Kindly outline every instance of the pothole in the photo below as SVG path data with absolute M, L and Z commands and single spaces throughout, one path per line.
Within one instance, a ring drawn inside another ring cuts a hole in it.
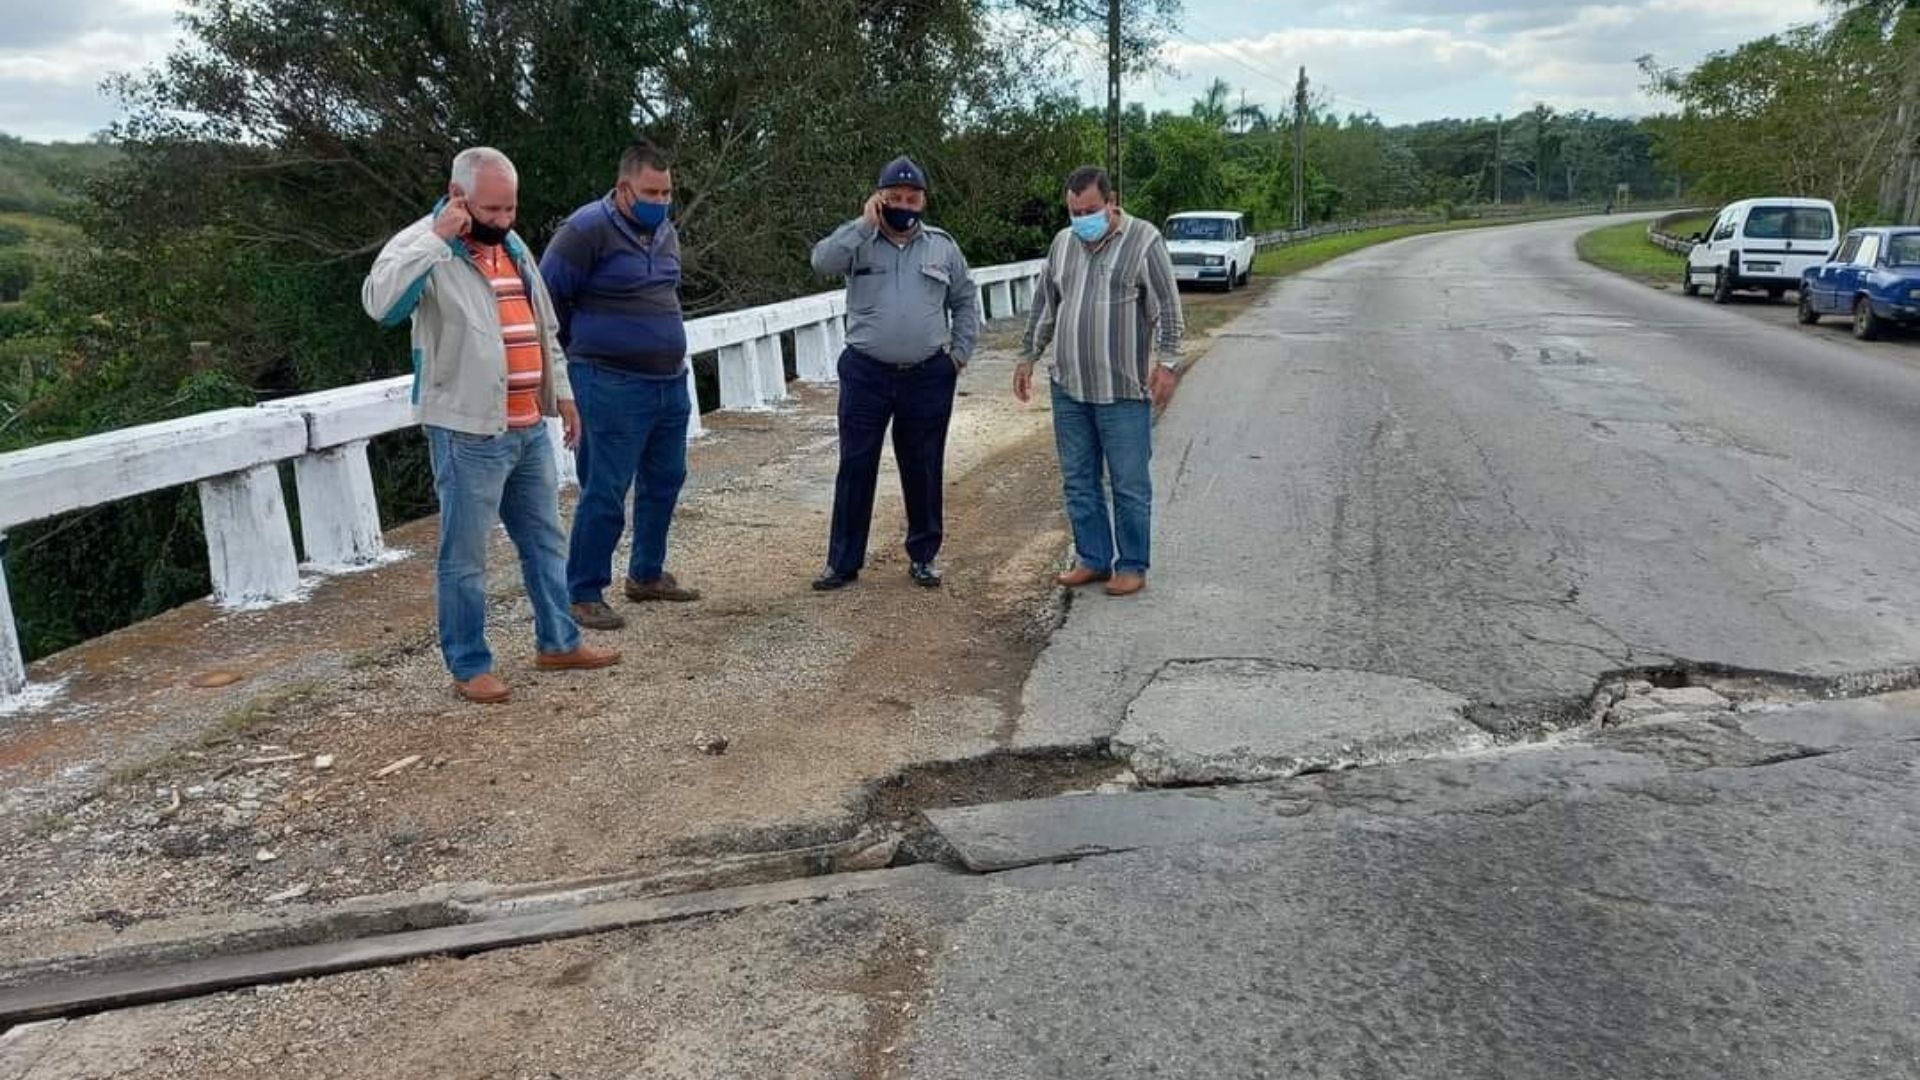
M 895 866 L 926 862 L 959 862 L 921 813 L 927 810 L 1044 798 L 1068 793 L 1090 791 L 1128 771 L 1126 763 L 1112 757 L 1103 744 L 1078 749 L 1034 751 L 1003 750 L 972 758 L 910 766 L 869 787 L 866 819 L 870 826 L 897 831 L 902 838 L 894 859 Z

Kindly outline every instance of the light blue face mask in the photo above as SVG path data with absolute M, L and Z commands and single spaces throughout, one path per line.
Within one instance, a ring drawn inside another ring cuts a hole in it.
M 1085 215 L 1071 216 L 1071 226 L 1076 236 L 1081 240 L 1088 243 L 1096 243 L 1106 235 L 1109 227 L 1108 211 L 1103 208 L 1095 212 Z

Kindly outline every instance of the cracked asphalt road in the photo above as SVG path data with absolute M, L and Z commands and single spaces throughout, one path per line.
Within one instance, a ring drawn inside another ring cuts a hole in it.
M 902 1073 L 923 1080 L 1185 1077 L 1404 1080 L 1656 1080 L 1844 1080 L 1920 1077 L 1920 952 L 1912 931 L 1920 906 L 1911 830 L 1920 825 L 1919 746 L 1895 739 L 1809 756 L 1759 746 L 1707 724 L 1634 729 L 1624 737 L 1305 778 L 1280 787 L 1312 810 L 1263 810 L 1261 789 L 1166 792 L 1122 798 L 1162 802 L 1153 814 L 1132 810 L 1135 850 L 1059 865 L 1033 866 L 988 878 L 971 908 L 942 934 L 947 950 Z M 1032 824 L 1076 816 L 1051 805 Z M 1903 724 L 1909 739 L 1920 718 L 1910 703 Z M 1099 809 L 1083 812 L 1086 826 L 1104 827 Z M 1183 828 L 1186 818 L 1204 818 L 1200 836 Z
M 973 848 L 1009 867 L 1080 851 L 1113 853 L 996 874 L 947 941 L 903 1074 L 927 1080 L 1141 1077 L 1510 1078 L 1920 1078 L 1920 907 L 1912 834 L 1920 811 L 1920 700 L 1890 698 L 1662 724 L 1262 785 L 983 808 Z M 1174 661 L 1230 657 L 1355 669 L 1421 679 L 1507 715 L 1587 696 L 1602 672 L 1681 659 L 1817 676 L 1920 661 L 1920 373 L 1909 359 L 1647 289 L 1577 262 L 1578 220 L 1420 238 L 1374 249 L 1277 286 L 1188 377 L 1157 434 L 1157 544 L 1149 591 L 1127 602 L 1080 596 L 1026 685 L 1019 741 L 1039 747 L 1112 736 L 1145 685 Z
M 1155 562 L 1146 594 L 1121 602 L 1083 594 L 1027 685 L 1018 742 L 1037 747 L 1109 736 L 1152 673 L 1169 660 L 1245 656 L 1421 678 L 1486 705 L 1510 706 L 1586 694 L 1602 671 L 1683 659 L 1813 674 L 1920 661 L 1920 368 L 1898 351 L 1860 349 L 1836 334 L 1813 334 L 1643 287 L 1577 261 L 1572 241 L 1593 219 L 1426 236 L 1375 248 L 1284 282 L 1230 328 L 1184 384 L 1157 432 Z
M 1920 1080 L 1920 859 L 1920 692 L 1637 725 L 1527 745 L 1246 786 L 1080 796 L 978 809 L 992 827 L 973 847 L 1019 869 L 836 903 L 794 906 L 91 1017 L 23 1035 L 18 1075 L 37 1080 L 139 1075 L 775 1077 L 1049 1080 L 1284 1077 L 1335 1080 Z M 1016 740 L 1033 747 L 1109 737 L 1145 683 L 1175 660 L 1231 657 L 1363 669 L 1420 679 L 1495 708 L 1584 696 L 1604 670 L 1680 658 L 1817 675 L 1918 662 L 1920 374 L 1903 356 L 1827 340 L 1613 279 L 1573 260 L 1578 221 L 1436 236 L 1380 248 L 1279 285 L 1190 374 L 1158 436 L 1159 545 L 1150 590 L 1126 602 L 1081 594 L 1027 684 Z M 344 1031 L 288 1029 L 316 997 L 354 1019 Z M 420 1000 L 466 1002 L 449 1015 L 407 1009 Z M 512 1046 L 492 1040 L 493 1017 L 514 1026 Z

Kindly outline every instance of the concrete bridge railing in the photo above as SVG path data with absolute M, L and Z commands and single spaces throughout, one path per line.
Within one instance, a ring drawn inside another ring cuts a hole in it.
M 226 409 L 0 454 L 0 552 L 7 532 L 20 525 L 187 484 L 198 485 L 215 603 L 238 608 L 284 603 L 303 595 L 301 571 L 281 483 L 280 464 L 292 461 L 306 570 L 322 574 L 375 565 L 387 559 L 367 451 L 369 439 L 411 427 L 411 377 L 404 376 L 237 408 Z M 846 293 L 838 291 L 688 321 L 688 356 L 716 354 L 721 410 L 768 409 L 787 399 L 785 341 L 791 338 L 796 377 L 812 383 L 835 383 L 837 358 L 845 343 Z M 1036 260 L 974 270 L 984 315 L 1000 319 L 1026 310 L 1043 265 Z M 18 701 L 27 687 L 27 675 L 3 569 L 0 564 L 0 707 Z M 562 448 L 556 421 L 549 420 L 563 483 L 574 479 L 572 454 Z M 704 432 L 696 409 L 686 433 L 691 440 Z

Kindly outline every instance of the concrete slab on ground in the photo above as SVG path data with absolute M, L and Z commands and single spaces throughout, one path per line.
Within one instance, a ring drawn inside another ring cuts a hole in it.
M 1206 783 L 1284 778 L 1307 772 L 1393 762 L 1489 747 L 1491 738 L 1463 717 L 1467 699 L 1416 679 L 1370 672 L 1326 669 L 1254 659 L 1223 659 L 1172 663 L 1162 668 L 1129 706 L 1123 724 L 1111 744 L 1116 755 L 1128 760 L 1141 779 L 1151 784 Z
M 1861 745 L 1874 742 L 1920 739 L 1920 691 L 1906 691 L 1865 698 L 1809 703 L 1778 710 L 1743 714 L 1739 721 L 1741 728 L 1758 739 L 1789 741 L 1808 746 L 1824 748 Z

